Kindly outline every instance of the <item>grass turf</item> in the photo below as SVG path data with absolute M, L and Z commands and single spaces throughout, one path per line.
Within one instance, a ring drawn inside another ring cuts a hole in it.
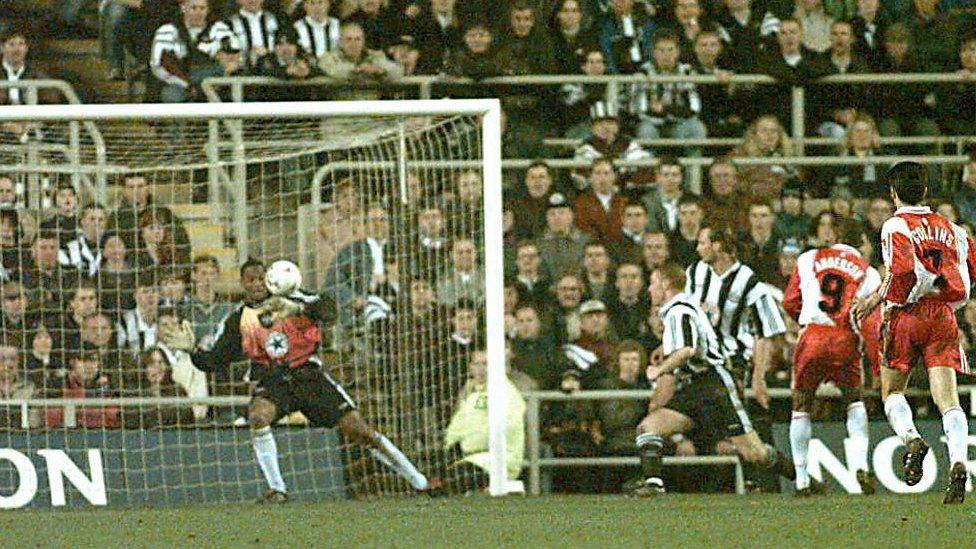
M 976 502 L 955 506 L 941 505 L 941 495 L 929 494 L 918 496 L 852 496 L 832 495 L 800 500 L 784 495 L 736 496 L 671 495 L 647 501 L 615 496 L 561 496 L 495 499 L 486 497 L 331 502 L 315 504 L 296 503 L 272 507 L 237 505 L 158 509 L 37 510 L 0 513 L 0 535 L 3 547 L 266 547 L 346 546 L 351 547 L 651 547 L 704 546 L 711 543 L 713 548 L 771 546 L 793 547 L 815 543 L 828 547 L 967 547 L 976 539 Z

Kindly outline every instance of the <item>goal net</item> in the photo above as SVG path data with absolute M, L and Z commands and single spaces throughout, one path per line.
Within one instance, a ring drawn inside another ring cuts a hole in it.
M 186 352 L 166 346 L 158 336 L 162 327 L 185 324 L 198 344 L 213 345 L 226 317 L 249 298 L 239 274 L 244 261 L 290 259 L 302 268 L 305 289 L 332 299 L 336 320 L 325 329 L 319 357 L 356 402 L 365 420 L 395 443 L 423 472 L 459 489 L 476 486 L 491 472 L 491 493 L 505 493 L 504 419 L 494 386 L 503 381 L 500 152 L 497 102 L 473 101 L 183 105 L 178 115 L 165 105 L 18 108 L 0 112 L 2 120 L 29 120 L 38 131 L 0 144 L 6 164 L 0 172 L 0 243 L 3 261 L 0 330 L 0 507 L 88 504 L 185 504 L 251 500 L 267 488 L 252 452 L 247 416 L 250 372 L 246 361 L 209 373 Z M 284 416 L 274 427 L 284 479 L 293 498 L 369 497 L 408 493 L 411 487 L 359 447 L 347 444 L 335 430 L 312 426 L 300 411 Z M 491 458 L 477 467 L 462 461 L 455 432 L 447 433 L 460 398 L 485 386 L 484 373 L 470 367 L 475 351 L 487 351 L 491 421 L 483 427 Z

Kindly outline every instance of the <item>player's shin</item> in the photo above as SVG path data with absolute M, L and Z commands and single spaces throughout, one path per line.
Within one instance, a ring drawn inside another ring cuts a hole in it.
M 968 424 L 966 416 L 960 407 L 954 407 L 947 410 L 942 417 L 943 428 L 946 436 L 946 441 L 950 464 L 963 463 L 967 463 L 968 429 Z
M 414 489 L 420 491 L 428 489 L 428 480 L 393 443 L 383 435 L 379 433 L 374 433 L 371 440 L 374 447 L 370 449 L 372 454 L 382 463 L 393 470 L 399 475 L 409 482 Z
M 662 437 L 648 433 L 641 433 L 636 438 L 636 444 L 637 450 L 640 460 L 641 472 L 646 482 L 650 482 L 663 487 L 663 482 L 662 478 L 663 466 L 662 450 L 664 441 Z
M 283 493 L 287 492 L 286 487 L 280 472 L 276 442 L 270 425 L 262 428 L 252 431 L 252 443 L 257 460 L 270 489 Z
M 848 434 L 850 450 L 850 464 L 855 470 L 868 471 L 868 453 L 869 447 L 868 418 L 865 406 L 863 401 L 855 401 L 848 406 L 846 423 Z
M 912 411 L 904 395 L 900 393 L 890 393 L 884 402 L 885 413 L 892 428 L 898 437 L 906 444 L 910 441 L 921 437 L 914 424 Z
M 791 452 L 794 464 L 794 468 L 796 473 L 796 489 L 801 490 L 808 487 L 810 483 L 810 478 L 807 469 L 807 462 L 809 443 L 812 432 L 811 420 L 809 414 L 805 412 L 793 411 L 791 420 L 789 433 L 791 445 Z

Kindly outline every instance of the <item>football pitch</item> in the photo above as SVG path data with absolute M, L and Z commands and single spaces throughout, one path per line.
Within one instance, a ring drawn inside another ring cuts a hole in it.
M 823 547 L 971 547 L 976 537 L 976 500 L 959 506 L 942 506 L 941 495 L 929 494 L 918 496 L 851 496 L 831 495 L 802 500 L 785 495 L 671 495 L 646 501 L 617 496 L 567 496 L 492 498 L 482 496 L 431 500 L 417 498 L 308 504 L 293 503 L 282 506 L 233 505 L 160 509 L 21 511 L 0 513 L 0 536 L 3 548 L 36 547 L 414 547 L 709 547 L 799 547 L 816 543 Z

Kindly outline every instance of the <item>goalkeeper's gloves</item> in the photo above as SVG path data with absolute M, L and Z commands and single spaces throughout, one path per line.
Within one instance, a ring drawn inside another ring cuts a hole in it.
M 277 322 L 286 318 L 302 314 L 304 311 L 304 304 L 289 299 L 281 296 L 274 296 L 264 301 L 256 310 L 261 324 L 264 328 L 269 329 Z
M 160 341 L 170 349 L 191 352 L 195 349 L 195 337 L 190 323 L 186 321 L 182 321 L 176 329 L 171 328 L 160 331 Z

